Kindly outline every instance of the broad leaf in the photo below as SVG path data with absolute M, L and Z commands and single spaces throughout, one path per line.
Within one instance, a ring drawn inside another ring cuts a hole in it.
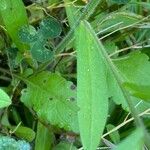
M 51 123 L 52 125 L 56 125 L 67 130 L 71 130 L 77 132 L 78 132 L 77 114 L 78 108 L 75 101 L 76 99 L 76 92 L 75 87 L 72 82 L 67 81 L 59 75 L 50 73 L 48 72 L 43 72 L 31 78 L 30 78 L 27 84 L 27 89 L 23 90 L 21 99 L 24 104 L 29 107 L 34 109 L 37 113 L 38 115 L 43 121 Z
M 117 146 L 114 150 L 141 150 L 144 144 L 144 137 L 143 130 L 139 128 L 140 129 L 137 129 L 130 135 Z
M 19 30 L 22 26 L 27 24 L 28 23 L 27 20 L 27 16 L 25 8 L 23 3 L 22 0 L 1 0 L 0 5 L 0 17 L 2 18 L 3 24 L 5 27 L 8 33 L 13 41 L 20 50 L 25 50 L 26 48 L 26 46 L 22 43 L 21 42 L 19 38 L 18 33 Z
M 80 108 L 78 117 L 79 121 L 79 124 L 80 134 L 84 149 L 89 150 L 95 150 L 99 144 L 100 138 L 103 132 L 105 124 L 107 119 L 108 107 L 107 83 L 106 79 L 107 69 L 101 54 L 99 45 L 99 41 L 95 34 L 93 30 L 87 22 L 82 22 L 79 26 L 77 30 L 75 32 L 77 55 L 77 101 L 79 108 Z
M 11 100 L 10 97 L 6 94 L 8 93 L 5 93 L 1 88 L 0 91 L 0 108 L 6 107 L 10 105 L 11 104 Z
M 149 57 L 145 54 L 144 54 L 139 51 L 135 52 L 133 52 L 129 54 L 119 58 L 115 60 L 114 61 L 114 62 L 122 74 L 125 79 L 126 82 L 136 83 L 140 85 L 150 85 L 150 67 Z
M 140 89 L 134 88 L 134 93 L 133 90 L 133 86 L 129 88 L 129 85 L 128 88 L 129 92 L 131 92 L 131 95 L 135 96 L 138 98 L 132 97 L 131 97 L 133 102 L 135 105 L 136 106 L 141 100 L 141 98 L 148 100 L 148 93 L 147 93 L 150 89 L 149 90 L 150 84 L 150 80 L 149 75 L 150 77 L 150 72 L 149 67 L 150 69 L 150 63 L 148 60 L 148 56 L 140 52 L 133 52 L 123 57 L 121 57 L 115 60 L 115 59 L 113 60 L 115 65 L 119 69 L 120 73 L 124 79 L 125 84 L 126 83 L 129 83 L 133 85 L 136 85 L 136 87 L 141 86 L 146 88 L 146 90 L 145 91 L 141 91 L 141 87 Z M 112 74 L 108 74 L 109 91 L 110 97 L 111 95 L 116 104 L 122 104 L 122 107 L 126 110 L 128 110 L 128 107 L 123 95 L 117 83 Z M 147 103 L 143 101 L 137 109 L 139 109 L 140 112 L 145 110 L 145 109 L 149 108 L 150 105 Z M 140 98 L 139 100 L 137 99 Z M 126 86 L 127 88 L 127 85 Z
M 141 98 L 141 99 L 146 100 L 149 102 L 150 102 L 150 85 L 148 86 L 149 85 L 145 86 L 139 85 L 138 84 L 128 83 L 124 83 L 125 86 L 130 92 L 133 96 Z

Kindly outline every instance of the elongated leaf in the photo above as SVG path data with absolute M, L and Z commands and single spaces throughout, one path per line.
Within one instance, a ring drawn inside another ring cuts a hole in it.
M 32 142 L 34 140 L 35 136 L 35 132 L 31 129 L 27 127 L 21 126 L 19 126 L 16 130 L 16 127 L 12 126 L 8 127 L 13 130 L 15 130 L 15 133 L 14 134 L 18 137 L 22 139 L 29 141 L 27 142 Z
M 11 104 L 11 100 L 9 96 L 1 89 L 0 90 L 0 108 L 6 107 L 10 105 Z
M 64 1 L 66 5 L 66 9 L 65 7 L 67 15 L 69 23 L 71 27 L 72 28 L 76 21 L 76 19 L 79 15 L 80 11 L 79 10 L 73 3 L 71 5 L 72 0 L 64 0 Z M 67 5 L 68 4 L 70 5 Z
M 28 23 L 27 20 L 27 16 L 24 5 L 23 4 L 22 0 L 1 0 L 0 5 L 0 17 L 2 18 L 3 24 L 7 30 L 8 34 L 9 34 L 13 41 L 20 50 L 25 50 L 25 45 L 22 43 L 21 42 L 18 36 L 18 32 L 20 28 L 24 25 Z
M 57 74 L 52 74 L 48 72 L 43 72 L 31 78 L 30 78 L 27 84 L 27 89 L 23 90 L 21 99 L 22 101 L 27 107 L 32 108 L 36 111 L 38 115 L 43 121 L 51 123 L 53 125 L 60 126 L 58 127 L 63 128 L 67 130 L 71 130 L 75 132 L 78 132 L 78 128 L 77 115 L 78 108 L 76 104 L 76 92 L 75 87 L 72 82 L 67 81 L 63 78 Z
M 118 130 L 110 134 L 109 135 L 112 141 L 116 144 L 120 142 L 120 136 Z M 115 126 L 111 124 L 108 124 L 106 127 L 108 132 L 113 129 L 115 128 Z
M 126 4 L 131 0 L 112 0 L 114 3 L 119 4 Z
M 142 16 L 129 12 L 113 12 L 111 13 L 106 16 L 107 15 L 100 16 L 100 18 L 98 18 L 92 23 L 94 27 L 94 29 L 100 33 L 101 33 L 114 32 L 112 31 L 119 29 L 117 28 L 121 28 L 134 24 L 140 20 L 138 19 L 142 19 Z
M 107 88 L 106 76 L 107 72 L 106 67 L 102 58 L 99 45 L 97 42 L 99 42 L 93 30 L 87 22 L 82 22 L 76 31 L 75 30 L 76 34 L 75 39 L 76 37 L 77 58 L 77 100 L 79 108 L 80 108 L 79 115 L 78 120 L 79 118 L 79 124 L 80 134 L 84 149 L 87 150 L 95 150 L 97 147 L 99 143 L 100 138 L 103 132 L 107 117 L 108 109 Z
M 41 149 L 45 150 L 49 150 L 52 149 L 52 140 L 54 135 L 53 134 L 50 130 L 49 130 L 43 125 L 39 122 L 38 121 L 37 132 L 35 144 L 35 150 L 43 150 Z
M 139 129 L 137 129 L 123 141 L 117 146 L 118 147 L 113 150 L 141 150 L 144 143 L 144 136 L 143 131 L 140 127 Z

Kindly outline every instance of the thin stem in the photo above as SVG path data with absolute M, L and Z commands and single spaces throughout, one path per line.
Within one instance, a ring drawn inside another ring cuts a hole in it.
M 128 119 L 129 120 L 124 121 L 120 124 L 108 132 L 104 134 L 103 134 L 102 138 L 105 137 L 110 134 L 116 131 L 128 123 L 134 120 L 133 116 L 132 118 Z M 140 117 L 144 115 L 145 115 L 149 114 L 147 113 L 150 112 L 150 109 L 148 109 L 138 115 Z

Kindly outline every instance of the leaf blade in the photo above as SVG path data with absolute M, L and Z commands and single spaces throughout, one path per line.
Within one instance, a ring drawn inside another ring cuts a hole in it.
M 90 26 L 87 22 L 82 22 L 76 31 L 76 36 L 77 58 L 77 84 L 78 82 L 77 89 L 77 100 L 79 108 L 80 108 L 78 116 L 80 133 L 84 149 L 91 150 L 92 150 L 96 149 L 99 143 L 99 140 L 104 128 L 107 117 L 108 110 L 107 87 L 106 75 L 107 71 L 103 61 L 102 56 L 99 52 L 99 46 L 97 43 L 98 40 L 94 32 Z M 101 97 L 103 98 L 98 98 Z

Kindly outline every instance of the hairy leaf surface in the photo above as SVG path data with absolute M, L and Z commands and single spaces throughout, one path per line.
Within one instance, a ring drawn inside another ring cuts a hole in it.
M 98 42 L 99 42 L 97 37 L 93 30 L 87 22 L 82 22 L 76 31 L 76 37 L 77 59 L 77 100 L 79 108 L 80 108 L 78 117 L 79 121 L 80 134 L 84 149 L 87 150 L 95 150 L 97 147 L 99 143 L 100 138 L 103 132 L 107 117 L 108 110 L 108 106 L 107 83 L 106 79 L 107 69 L 101 54 L 100 49 Z

